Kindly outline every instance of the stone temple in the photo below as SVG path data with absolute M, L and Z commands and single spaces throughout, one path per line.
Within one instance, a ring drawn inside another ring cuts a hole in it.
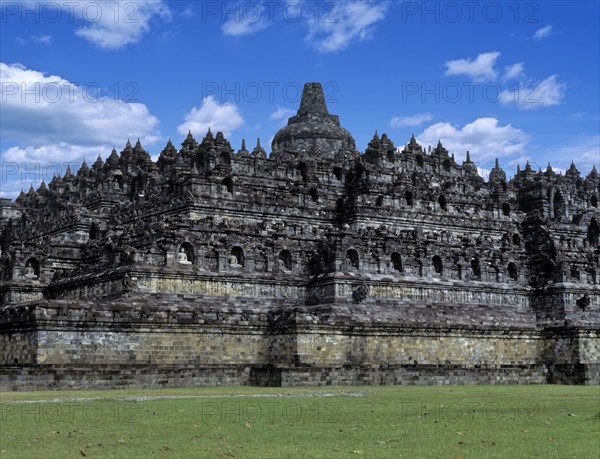
M 386 134 L 375 134 L 362 154 L 352 136 L 328 110 L 320 83 L 307 83 L 296 115 L 274 136 L 269 156 L 259 142 L 249 151 L 244 142 L 236 153 L 222 134 L 208 131 L 200 143 L 189 133 L 179 150 L 169 141 L 155 163 L 139 142 L 73 171 L 0 204 L 0 389 L 91 388 L 232 385 L 527 383 L 600 384 L 600 211 L 600 177 L 595 168 L 584 178 L 573 164 L 565 173 L 534 171 L 528 163 L 509 180 L 497 163 L 485 182 L 468 153 L 461 165 L 441 144 L 425 150 L 414 138 L 398 149 Z

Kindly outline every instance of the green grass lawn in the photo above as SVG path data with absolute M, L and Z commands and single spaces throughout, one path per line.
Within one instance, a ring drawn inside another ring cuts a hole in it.
M 11 393 L 0 393 L 0 458 L 141 457 L 336 458 L 406 458 L 424 457 L 447 458 L 600 458 L 600 387 L 549 386 L 452 386 L 275 388 L 233 387 L 144 390 Z M 191 395 L 203 397 L 135 401 L 114 399 L 114 397 Z M 249 397 L 240 395 L 320 393 L 341 394 L 325 397 Z M 25 403 L 14 403 L 23 400 L 69 399 L 76 397 L 103 397 L 97 400 Z M 363 392 L 360 396 L 342 395 L 349 392 Z

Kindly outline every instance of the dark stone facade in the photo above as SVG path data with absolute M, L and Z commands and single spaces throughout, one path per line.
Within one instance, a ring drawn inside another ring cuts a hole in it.
M 311 384 L 600 383 L 600 318 L 599 213 L 600 178 L 595 168 L 584 178 L 573 164 L 565 174 L 532 170 L 528 164 L 509 181 L 497 163 L 486 182 L 469 157 L 460 165 L 441 143 L 427 151 L 412 137 L 407 145 L 398 149 L 385 134 L 373 137 L 364 153 L 357 151 L 353 137 L 327 109 L 320 84 L 308 83 L 297 114 L 274 137 L 270 156 L 260 145 L 235 152 L 222 133 L 207 133 L 199 144 L 190 133 L 179 150 L 169 141 L 155 164 L 139 142 L 81 168 L 10 200 L 0 200 L 0 389 L 146 387 L 231 384 L 288 385 Z

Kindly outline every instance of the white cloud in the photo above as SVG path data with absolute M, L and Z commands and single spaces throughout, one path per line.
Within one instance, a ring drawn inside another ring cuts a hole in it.
M 15 37 L 15 41 L 22 46 L 30 42 L 36 44 L 44 45 L 47 46 L 51 45 L 52 41 L 52 36 L 44 34 L 36 34 L 34 35 L 30 35 L 27 39 L 19 36 Z
M 59 143 L 44 145 L 39 147 L 27 146 L 16 146 L 8 148 L 2 152 L 2 161 L 20 164 L 27 163 L 33 163 L 40 166 L 40 170 L 53 168 L 57 164 L 79 164 L 84 158 L 89 162 L 94 160 L 99 156 L 107 157 L 113 147 L 107 144 L 94 146 L 69 144 L 63 142 Z M 35 171 L 35 167 L 31 168 L 27 166 L 24 171 Z M 47 176 L 42 178 L 48 180 Z
M 273 13 L 266 9 L 264 2 L 260 1 L 250 2 L 246 3 L 239 1 L 234 4 L 225 6 L 225 2 L 220 7 L 228 9 L 222 12 L 221 16 L 226 16 L 227 20 L 222 24 L 221 29 L 224 35 L 236 37 L 248 35 L 258 32 L 273 24 L 269 19 L 275 19 L 270 17 Z
M 229 136 L 231 132 L 242 126 L 244 122 L 238 108 L 235 104 L 228 102 L 221 104 L 216 101 L 212 95 L 205 98 L 199 108 L 193 107 L 185 117 L 185 122 L 178 127 L 178 132 L 183 135 L 187 134 L 189 130 L 196 134 L 204 134 L 210 127 L 213 132 L 222 131 L 225 136 Z
M 86 39 L 103 49 L 119 49 L 127 45 L 138 42 L 150 29 L 150 23 L 155 17 L 168 21 L 171 17 L 171 11 L 163 0 L 128 1 L 92 2 L 75 3 L 76 12 L 80 18 L 87 20 L 88 25 L 79 28 L 75 31 L 76 35 Z
M 270 115 L 270 119 L 273 120 L 284 120 L 294 115 L 294 110 L 287 108 L 278 107 L 276 111 L 275 111 Z
M 195 15 L 193 7 L 190 5 L 188 5 L 185 9 L 180 12 L 182 13 L 180 13 L 182 17 L 189 18 L 193 17 Z
M 552 25 L 548 25 L 544 27 L 540 29 L 539 29 L 534 33 L 533 38 L 537 40 L 540 40 L 547 37 L 551 35 L 552 31 Z
M 461 128 L 445 122 L 436 123 L 426 128 L 417 138 L 418 142 L 423 145 L 431 145 L 435 147 L 439 139 L 450 153 L 454 153 L 457 158 L 464 155 L 468 149 L 471 154 L 471 159 L 483 168 L 488 168 L 485 162 L 490 162 L 497 158 L 508 157 L 521 154 L 524 150 L 529 137 L 521 130 L 513 127 L 509 124 L 502 126 L 496 118 L 486 117 L 477 119 Z
M 508 80 L 511 79 L 516 79 L 516 78 L 524 76 L 524 63 L 515 63 L 515 64 L 508 66 L 507 65 L 504 69 L 504 79 Z
M 54 175 L 64 176 L 68 166 L 75 173 L 85 159 L 90 167 L 99 155 L 106 158 L 110 153 L 112 147 L 108 145 L 99 146 L 75 145 L 64 143 L 57 143 L 38 147 L 26 146 L 14 146 L 1 152 L 3 176 L 0 185 L 0 197 L 15 199 L 23 188 L 26 193 L 31 185 L 37 190 L 43 179 L 46 183 L 51 181 Z
M 362 41 L 372 37 L 374 30 L 374 25 L 385 17 L 389 6 L 387 2 L 364 0 L 358 1 L 333 2 L 334 7 L 329 14 L 322 14 L 315 18 L 311 15 L 306 19 L 310 30 L 306 41 L 320 53 L 332 53 L 346 48 L 354 41 Z
M 586 136 L 581 136 L 571 142 L 567 142 L 568 146 L 558 147 L 547 152 L 546 157 L 550 160 L 552 164 L 563 169 L 568 169 L 573 160 L 576 166 L 583 176 L 586 176 L 591 170 L 594 165 L 600 170 L 600 135 L 588 135 Z
M 0 133 L 4 139 L 17 143 L 38 146 L 63 142 L 76 145 L 123 144 L 128 137 L 134 138 L 141 137 L 144 143 L 151 144 L 158 139 L 158 119 L 151 115 L 147 107 L 140 103 L 129 103 L 110 97 L 95 97 L 97 87 L 91 88 L 78 86 L 56 75 L 46 75 L 18 64 L 10 64 L 0 63 L 0 79 L 3 83 L 0 90 L 2 105 L 0 112 Z
M 53 13 L 57 12 L 71 23 L 76 21 L 83 21 L 88 24 L 75 29 L 75 34 L 93 43 L 103 49 L 119 49 L 127 45 L 138 42 L 150 29 L 151 22 L 157 18 L 166 21 L 171 20 L 171 11 L 164 0 L 127 0 L 68 2 L 58 2 L 54 0 L 20 1 L 22 2 L 0 0 L 0 8 L 13 8 L 15 4 L 20 3 L 29 10 L 34 11 L 39 15 L 43 15 L 46 8 Z M 22 44 L 26 41 L 21 37 L 15 39 Z M 45 35 L 38 36 L 43 40 Z
M 52 41 L 52 37 L 51 35 L 41 34 L 36 34 L 38 35 L 34 35 L 30 36 L 30 39 L 35 43 L 46 45 L 50 45 Z
M 500 101 L 504 104 L 509 104 L 514 103 L 520 108 L 526 110 L 530 110 L 542 107 L 557 105 L 561 103 L 565 96 L 566 88 L 566 83 L 559 81 L 557 75 L 553 75 L 540 82 L 522 83 L 518 85 L 518 89 L 506 89 L 500 95 Z
M 454 75 L 465 75 L 470 77 L 477 81 L 493 80 L 498 75 L 494 67 L 495 63 L 501 52 L 488 52 L 479 54 L 474 60 L 462 59 L 446 61 L 447 70 L 445 74 L 449 76 Z
M 417 115 L 399 117 L 395 116 L 390 120 L 390 126 L 394 128 L 402 127 L 407 126 L 411 126 L 415 127 L 420 125 L 428 121 L 432 120 L 433 116 L 429 113 L 423 113 L 421 114 L 415 114 Z
M 24 188 L 28 189 L 31 182 L 36 186 L 43 180 L 49 181 L 55 172 L 64 175 L 67 162 L 77 166 L 84 158 L 91 162 L 100 154 L 104 157 L 109 156 L 112 145 L 123 145 L 129 137 L 134 141 L 138 136 L 146 146 L 158 140 L 158 120 L 150 114 L 146 106 L 139 103 L 127 103 L 121 100 L 105 97 L 92 98 L 85 89 L 55 75 L 46 75 L 18 64 L 0 63 L 0 79 L 3 83 L 0 90 L 2 106 L 0 113 L 0 138 L 13 145 L 0 153 L 4 166 L 10 163 L 11 176 L 3 177 L 0 195 L 15 198 L 23 184 L 27 182 Z

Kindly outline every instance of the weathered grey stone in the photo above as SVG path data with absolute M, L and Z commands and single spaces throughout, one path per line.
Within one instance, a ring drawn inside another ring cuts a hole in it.
M 139 142 L 81 169 L 21 194 L 15 202 L 0 199 L 0 389 L 143 387 L 228 384 L 297 385 L 305 384 L 600 383 L 599 197 L 600 179 L 595 169 L 583 179 L 573 163 L 564 176 L 551 170 L 534 172 L 529 163 L 509 181 L 497 162 L 486 183 L 468 154 L 461 166 L 440 142 L 434 149 L 421 147 L 414 137 L 399 150 L 385 134 L 375 134 L 362 155 L 352 137 L 328 111 L 320 84 L 308 83 L 297 114 L 274 137 L 270 156 L 258 142 L 250 153 L 244 143 L 236 154 L 222 134 L 209 131 L 199 144 L 190 132 L 178 151 L 170 140 L 155 164 Z

